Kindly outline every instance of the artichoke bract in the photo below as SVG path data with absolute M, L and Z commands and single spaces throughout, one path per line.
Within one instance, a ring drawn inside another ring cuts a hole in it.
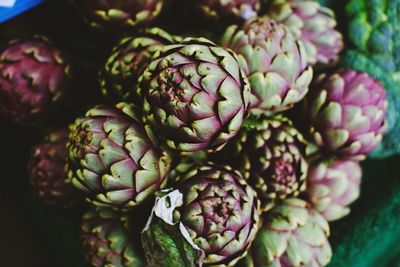
M 145 266 L 142 252 L 140 248 L 140 240 L 135 239 L 130 226 L 128 215 L 116 211 L 109 208 L 98 208 L 91 207 L 83 216 L 81 224 L 81 241 L 84 254 L 86 259 L 93 267 L 102 266 L 127 267 L 143 267 Z
M 180 44 L 167 46 L 155 54 L 153 60 L 140 78 L 141 92 L 144 96 L 144 121 L 148 130 L 152 128 L 160 134 L 169 147 L 184 152 L 191 152 L 201 150 L 217 150 L 223 147 L 240 130 L 243 120 L 246 116 L 249 103 L 250 91 L 246 77 L 242 72 L 234 54 L 203 38 L 197 39 L 187 38 Z
M 380 82 L 375 80 L 366 73 L 349 70 L 339 70 L 330 74 L 321 74 L 312 85 L 312 91 L 307 98 L 305 105 L 305 112 L 308 116 L 315 142 L 327 153 L 335 154 L 342 157 L 350 157 L 354 159 L 362 159 L 380 143 L 387 127 L 385 117 L 388 104 L 385 91 Z
M 285 25 L 292 33 L 295 37 L 303 41 L 307 55 L 309 64 L 331 65 L 337 62 L 340 53 L 343 48 L 343 38 L 340 32 L 335 29 L 337 24 L 334 12 L 329 8 L 321 6 L 317 1 L 311 0 L 274 0 L 269 3 L 267 15 L 272 19 Z
M 221 21 L 238 20 L 247 20 L 256 17 L 258 12 L 260 8 L 260 0 L 233 0 L 229 1 L 223 0 L 196 0 L 194 1 L 188 1 L 187 5 L 193 6 L 201 11 L 204 16 L 213 20 Z
M 240 26 L 234 25 L 227 28 L 222 39 L 222 46 L 229 48 L 238 54 L 239 61 L 241 66 L 249 80 L 251 88 L 251 112 L 255 114 L 270 114 L 286 110 L 290 108 L 296 103 L 302 100 L 308 92 L 308 87 L 311 82 L 313 74 L 312 68 L 308 65 L 306 52 L 301 41 L 296 39 L 285 27 L 267 18 L 258 18 L 249 21 Z
M 240 173 L 228 167 L 207 164 L 194 168 L 185 174 L 175 188 L 165 192 L 163 196 L 157 199 L 152 215 L 142 235 L 143 244 L 149 266 L 196 266 L 200 265 L 211 266 L 234 266 L 237 261 L 246 255 L 248 249 L 255 237 L 259 224 L 259 202 L 254 191 L 246 182 Z M 178 240 L 174 242 L 170 240 Z
M 111 55 L 108 59 L 104 68 L 100 73 L 100 81 L 102 93 L 112 100 L 117 102 L 126 101 L 132 101 L 138 104 L 143 103 L 137 93 L 137 83 L 139 77 L 150 62 L 153 55 L 156 51 L 160 50 L 163 46 L 172 44 L 179 41 L 179 38 L 172 36 L 163 30 L 158 28 L 151 28 L 143 30 L 132 36 L 123 38 L 119 41 L 118 45 L 114 47 Z
M 263 210 L 270 208 L 276 200 L 297 196 L 306 189 L 306 181 L 308 166 L 306 158 L 306 143 L 301 133 L 295 128 L 290 120 L 281 116 L 270 118 L 258 119 L 251 123 L 246 123 L 246 127 L 242 130 L 237 139 L 229 144 L 221 153 L 228 157 L 232 166 L 239 166 L 250 184 L 257 192 L 262 204 Z
M 94 28 L 100 28 L 114 30 L 126 30 L 135 29 L 138 27 L 151 23 L 159 14 L 163 6 L 164 0 L 73 0 L 73 1 L 79 9 L 87 23 Z
M 362 172 L 361 168 L 358 162 L 347 160 L 335 160 L 318 160 L 311 164 L 307 180 L 308 182 L 307 195 L 314 208 L 324 216 L 329 221 L 334 221 L 342 218 L 350 213 L 350 209 L 348 206 L 358 198 L 360 194 L 360 187 Z
M 21 125 L 32 125 L 43 122 L 50 117 L 70 85 L 70 66 L 66 58 L 61 51 L 56 48 L 51 42 L 44 37 L 36 36 L 29 40 L 15 40 L 10 42 L 8 46 L 4 50 L 0 52 L 0 115 L 12 120 Z
M 136 114 L 137 113 L 132 105 L 124 103 L 119 103 L 116 108 L 112 107 L 99 106 L 89 110 L 84 117 L 78 118 L 70 128 L 70 133 L 68 146 L 69 160 L 69 176 L 75 186 L 87 194 L 88 200 L 96 205 L 127 208 L 139 205 L 161 188 L 166 184 L 166 178 L 172 165 L 172 155 L 167 151 L 162 151 L 151 142 L 147 136 L 146 132 Z
M 47 204 L 66 206 L 70 206 L 82 200 L 83 200 L 83 194 L 74 187 L 68 179 L 67 160 L 67 151 L 68 131 L 65 129 L 59 129 L 51 132 L 38 144 L 34 148 L 28 166 L 28 170 L 31 184 L 36 195 Z
M 311 208 L 307 202 L 296 198 L 284 200 L 281 204 L 276 206 L 265 215 L 263 223 L 251 248 L 251 259 L 246 259 L 254 261 L 254 266 L 261 267 L 297 267 L 310 266 L 320 267 L 325 266 L 331 261 L 332 251 L 328 239 L 330 232 L 328 223 L 323 216 Z

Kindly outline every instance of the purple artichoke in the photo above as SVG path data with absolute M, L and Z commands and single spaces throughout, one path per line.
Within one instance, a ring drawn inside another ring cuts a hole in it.
M 52 43 L 43 37 L 37 36 L 30 40 L 22 41 L 15 40 L 10 43 L 7 48 L 0 53 L 0 114 L 22 125 L 31 125 L 48 119 L 64 94 L 69 86 L 70 79 L 69 74 L 70 67 L 62 53 L 54 47 Z
M 152 22 L 159 14 L 163 5 L 164 0 L 73 0 L 87 22 L 90 26 L 97 28 L 103 28 L 113 30 L 126 30 L 136 28 Z
M 234 54 L 205 39 L 194 39 L 188 38 L 180 44 L 167 46 L 157 53 L 148 67 L 140 78 L 141 90 L 144 95 L 144 121 L 162 135 L 169 147 L 185 152 L 190 152 L 207 149 L 212 150 L 217 150 L 223 147 L 240 130 L 243 120 L 246 116 L 249 103 L 250 90 L 247 79 L 241 70 Z
M 142 102 L 136 91 L 137 83 L 139 77 L 150 62 L 154 53 L 166 45 L 172 44 L 180 40 L 178 38 L 172 36 L 166 32 L 158 28 L 153 28 L 149 29 L 146 29 L 133 36 L 129 37 L 123 38 L 116 47 L 113 48 L 113 51 L 100 75 L 100 82 L 103 94 L 108 97 L 117 102 L 124 101 L 133 101 L 138 104 L 142 105 Z
M 232 20 L 246 20 L 251 19 L 257 16 L 257 13 L 260 7 L 260 0 L 233 0 L 229 1 L 223 0 L 195 0 L 189 2 L 186 4 L 194 7 L 201 11 L 204 16 L 213 20 L 223 21 Z
M 288 197 L 297 196 L 306 189 L 306 181 L 308 166 L 306 158 L 306 143 L 301 133 L 294 128 L 292 122 L 285 117 L 277 116 L 278 117 L 258 119 L 253 122 L 248 122 L 237 138 L 221 151 L 220 156 L 227 157 L 229 163 L 233 166 L 239 167 L 247 179 L 249 184 L 256 190 L 261 201 L 264 210 L 268 209 L 274 204 L 274 200 L 284 199 Z
M 301 41 L 295 39 L 291 33 L 283 26 L 267 18 L 257 18 L 247 22 L 241 26 L 235 25 L 228 27 L 222 39 L 222 45 L 238 53 L 239 62 L 249 80 L 251 88 L 251 112 L 255 114 L 270 114 L 286 110 L 290 108 L 296 103 L 302 100 L 308 92 L 308 87 L 311 82 L 313 73 L 312 68 L 308 66 L 306 52 Z
M 228 167 L 220 167 L 213 165 L 205 165 L 194 168 L 183 176 L 175 189 L 165 193 L 166 194 L 157 200 L 154 209 L 154 213 L 142 237 L 145 251 L 149 266 L 195 266 L 195 264 L 210 266 L 234 266 L 239 259 L 245 256 L 257 232 L 259 220 L 259 202 L 254 191 L 246 182 L 239 172 L 235 171 Z M 179 240 L 180 235 L 185 243 L 176 241 L 172 246 L 168 241 L 175 236 L 174 240 Z M 191 249 L 199 252 L 198 257 L 190 258 Z M 185 264 L 180 263 L 178 255 L 186 259 Z M 171 227 L 175 226 L 175 232 L 168 230 L 167 226 Z M 156 253 L 155 248 L 161 248 Z M 155 240 L 153 236 L 159 236 Z
M 319 213 L 312 209 L 308 203 L 302 200 L 295 198 L 285 200 L 268 212 L 264 218 L 262 226 L 259 231 L 249 254 L 252 256 L 247 259 L 254 266 L 261 267 L 322 267 L 327 265 L 330 261 L 332 255 L 332 251 L 328 239 L 330 232 L 328 222 Z
M 111 209 L 98 208 L 92 208 L 84 214 L 81 224 L 81 241 L 86 260 L 94 267 L 101 266 L 126 267 L 143 267 L 145 266 L 140 247 L 140 240 L 134 238 L 134 234 L 131 228 L 130 218 L 126 214 L 122 214 Z
M 43 141 L 34 147 L 33 152 L 28 165 L 28 170 L 33 189 L 38 197 L 48 204 L 54 204 L 64 206 L 70 206 L 83 199 L 82 194 L 68 181 L 67 160 L 67 151 L 68 131 L 63 129 L 52 132 L 45 137 Z
M 274 0 L 269 2 L 268 16 L 276 21 L 285 24 L 295 37 L 303 41 L 307 53 L 307 57 L 310 64 L 332 65 L 338 61 L 340 51 L 343 49 L 343 38 L 340 32 L 334 29 L 337 24 L 334 12 L 329 8 L 321 6 L 317 1 L 311 0 Z
M 330 74 L 321 74 L 312 85 L 312 93 L 309 95 L 305 105 L 305 111 L 307 114 L 312 128 L 311 130 L 318 146 L 327 152 L 331 153 L 344 157 L 350 157 L 356 159 L 363 159 L 367 153 L 371 152 L 381 141 L 382 137 L 386 130 L 386 125 L 385 116 L 388 104 L 386 97 L 386 93 L 380 82 L 373 79 L 366 73 L 357 72 L 353 70 L 340 70 Z
M 121 103 L 116 108 L 100 106 L 89 110 L 84 117 L 78 119 L 70 128 L 70 136 L 68 146 L 70 168 L 69 176 L 75 186 L 86 193 L 89 201 L 97 205 L 103 205 L 115 207 L 126 208 L 138 205 L 143 202 L 166 184 L 166 178 L 171 167 L 172 155 L 167 151 L 162 151 L 150 141 L 132 105 Z
M 316 210 L 322 214 L 328 221 L 332 221 L 340 219 L 350 213 L 349 205 L 355 201 L 359 197 L 362 172 L 361 168 L 358 162 L 347 160 L 333 160 L 329 161 L 325 160 L 320 160 L 313 163 L 310 168 L 308 178 L 308 184 L 307 193 L 310 201 Z

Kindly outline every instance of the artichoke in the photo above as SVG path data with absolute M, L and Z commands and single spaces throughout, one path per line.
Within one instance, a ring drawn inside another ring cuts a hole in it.
M 257 13 L 260 8 L 260 0 L 234 0 L 230 1 L 222 0 L 198 0 L 194 1 L 188 1 L 187 5 L 193 6 L 198 10 L 206 17 L 212 20 L 222 21 L 237 20 L 246 20 L 251 19 L 257 16 Z
M 257 192 L 262 204 L 263 210 L 270 208 L 273 204 L 274 200 L 288 198 L 286 197 L 297 196 L 306 189 L 306 181 L 308 166 L 306 159 L 306 144 L 305 140 L 299 131 L 294 128 L 292 122 L 286 118 L 280 116 L 272 118 L 264 118 L 251 123 L 247 123 L 234 142 L 231 142 L 220 154 L 229 158 L 228 161 L 232 166 L 239 166 L 248 180 L 248 182 Z
M 193 168 L 182 177 L 175 190 L 170 190 L 157 200 L 147 227 L 144 231 L 142 237 L 144 247 L 149 266 L 198 266 L 203 264 L 207 266 L 234 266 L 239 259 L 245 256 L 250 245 L 255 237 L 259 225 L 259 202 L 254 191 L 246 182 L 239 172 L 232 170 L 231 168 L 207 164 Z
M 242 72 L 234 55 L 228 51 L 203 38 L 197 39 L 187 38 L 180 44 L 167 46 L 155 54 L 153 60 L 140 78 L 141 92 L 144 96 L 144 123 L 150 126 L 145 129 L 154 128 L 158 133 L 162 133 L 163 138 L 169 147 L 184 152 L 190 152 L 207 149 L 211 151 L 221 149 L 240 130 L 243 120 L 246 116 L 249 103 L 250 91 L 246 77 Z M 155 136 L 151 132 L 149 136 Z
M 348 206 L 356 200 L 359 196 L 362 171 L 358 162 L 347 160 L 318 160 L 311 165 L 309 172 L 307 193 L 310 201 L 315 209 L 319 212 L 329 221 L 339 220 L 350 213 Z
M 140 248 L 140 240 L 135 239 L 131 229 L 128 216 L 108 208 L 92 208 L 84 214 L 81 224 L 81 241 L 86 260 L 94 267 L 101 266 L 126 267 L 144 267 L 144 261 L 142 257 L 142 252 Z
M 251 248 L 251 259 L 246 259 L 254 261 L 254 265 L 248 265 L 246 266 L 269 267 L 299 267 L 324 266 L 328 264 L 331 258 L 332 253 L 328 238 L 330 231 L 327 221 L 317 212 L 311 208 L 307 202 L 296 198 L 285 200 L 266 214 L 263 224 Z
M 65 94 L 70 82 L 69 72 L 70 67 L 65 57 L 50 41 L 40 36 L 36 36 L 29 40 L 15 40 L 10 42 L 6 49 L 0 52 L 0 114 L 22 125 L 30 125 L 40 123 L 49 118 L 60 101 Z
M 222 39 L 222 45 L 231 49 L 239 54 L 239 61 L 242 68 L 250 81 L 251 91 L 251 112 L 255 114 L 270 114 L 286 110 L 304 98 L 308 91 L 309 84 L 311 83 L 313 73 L 312 68 L 308 65 L 306 52 L 302 42 L 294 38 L 292 34 L 283 26 L 267 18 L 257 18 L 239 26 L 235 25 L 228 27 Z
M 154 20 L 159 14 L 163 6 L 164 0 L 73 0 L 87 23 L 94 28 L 100 28 L 114 30 L 126 30 L 135 29 L 140 26 L 148 24 Z
M 120 40 L 118 45 L 114 47 L 112 53 L 100 75 L 100 82 L 103 94 L 116 102 L 125 101 L 133 101 L 136 103 L 142 103 L 136 93 L 136 88 L 138 79 L 151 60 L 151 58 L 156 51 L 160 50 L 163 46 L 177 42 L 179 39 L 158 28 L 149 28 L 151 29 L 146 29 L 133 36 L 124 38 Z
M 309 64 L 331 65 L 337 62 L 339 53 L 343 48 L 343 38 L 340 32 L 334 29 L 337 24 L 334 12 L 329 8 L 321 6 L 317 1 L 311 0 L 274 0 L 270 2 L 267 14 L 270 18 L 285 25 L 295 37 L 303 41 L 307 55 Z
M 73 205 L 83 199 L 82 194 L 68 181 L 67 160 L 67 150 L 66 146 L 68 139 L 68 131 L 64 129 L 60 129 L 50 133 L 38 144 L 34 148 L 28 166 L 28 171 L 33 189 L 38 197 L 48 204 L 67 206 Z
M 380 82 L 373 79 L 367 73 L 359 72 L 352 70 L 339 70 L 330 74 L 321 74 L 312 85 L 312 92 L 308 97 L 305 106 L 305 111 L 310 121 L 312 133 L 317 144 L 319 146 L 328 153 L 335 154 L 342 157 L 350 157 L 356 159 L 363 159 L 367 153 L 371 152 L 381 141 L 382 137 L 386 130 L 386 125 L 385 116 L 388 104 L 386 97 L 386 93 Z
M 154 193 L 166 184 L 166 178 L 172 165 L 172 155 L 167 151 L 162 151 L 149 140 L 143 127 L 136 114 L 133 106 L 125 103 L 119 103 L 116 108 L 101 106 L 96 107 L 88 111 L 84 117 L 80 118 L 71 126 L 68 147 L 70 168 L 69 176 L 75 186 L 86 193 L 89 201 L 97 205 L 127 208 L 139 205 Z

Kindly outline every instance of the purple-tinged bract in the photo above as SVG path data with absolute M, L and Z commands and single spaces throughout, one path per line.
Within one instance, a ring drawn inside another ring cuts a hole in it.
M 245 256 L 256 235 L 259 224 L 259 202 L 256 194 L 239 172 L 233 170 L 229 167 L 225 167 L 207 164 L 194 168 L 182 176 L 176 188 L 157 200 L 154 210 L 153 219 L 156 223 L 173 224 L 179 225 L 178 231 L 195 250 L 201 251 L 202 256 L 197 259 L 198 261 L 186 266 L 196 266 L 201 263 L 205 266 L 234 266 L 238 260 Z M 158 255 L 158 259 L 167 262 L 172 257 L 180 253 L 187 258 L 185 247 L 178 245 L 176 249 L 171 247 L 170 252 L 165 255 Z M 147 232 L 157 228 L 150 228 L 145 231 L 144 240 L 145 248 L 157 247 L 151 243 L 158 242 L 158 246 L 163 245 L 163 240 L 152 240 Z M 154 262 L 157 255 L 148 250 L 146 254 L 149 262 Z
M 339 220 L 350 213 L 349 205 L 353 203 L 360 195 L 360 187 L 362 172 L 361 168 L 358 162 L 347 160 L 317 160 L 311 164 L 308 176 L 308 184 L 307 193 L 310 201 L 315 209 L 319 212 L 329 221 Z
M 45 203 L 63 206 L 69 206 L 83 200 L 83 194 L 74 187 L 68 179 L 67 158 L 67 151 L 68 131 L 65 129 L 61 129 L 50 133 L 38 144 L 33 148 L 33 152 L 28 165 L 28 169 L 32 186 L 37 196 L 45 202 Z
M 133 29 L 151 23 L 159 14 L 165 0 L 73 0 L 79 9 L 87 23 L 93 27 L 98 28 L 103 28 L 111 30 L 126 30 Z
M 161 188 L 166 184 L 166 179 L 172 164 L 172 155 L 167 151 L 162 151 L 150 141 L 132 105 L 124 103 L 119 103 L 116 108 L 112 107 L 99 106 L 89 110 L 84 117 L 78 118 L 74 124 L 70 126 L 70 134 L 68 148 L 70 168 L 69 176 L 75 186 L 86 193 L 89 201 L 97 205 L 124 208 L 128 208 L 139 205 Z
M 142 105 L 142 100 L 137 91 L 138 79 L 139 77 L 150 62 L 152 57 L 156 51 L 160 50 L 163 46 L 173 44 L 179 41 L 179 38 L 172 36 L 163 30 L 158 28 L 151 28 L 143 30 L 132 36 L 126 37 L 120 40 L 117 46 L 113 48 L 113 52 L 107 61 L 104 68 L 100 74 L 100 81 L 102 92 L 107 97 L 116 102 L 129 101 Z
M 313 74 L 312 68 L 308 65 L 306 52 L 302 42 L 294 37 L 285 26 L 279 24 L 265 17 L 251 20 L 240 26 L 234 25 L 228 27 L 222 39 L 222 46 L 229 48 L 238 54 L 238 58 L 241 66 L 249 80 L 251 88 L 251 112 L 255 114 L 264 114 L 269 115 L 289 109 L 304 98 L 308 91 L 308 87 L 311 82 Z
M 312 133 L 316 142 L 325 152 L 343 157 L 350 157 L 356 159 L 362 159 L 380 143 L 387 127 L 385 119 L 388 103 L 385 91 L 380 82 L 370 77 L 367 73 L 359 72 L 352 70 L 339 70 L 330 74 L 322 74 L 313 82 L 312 91 L 308 97 L 305 106 L 305 112 L 308 116 Z
M 301 133 L 295 128 L 290 120 L 284 117 L 277 116 L 269 118 L 254 119 L 254 122 L 247 122 L 244 128 L 233 141 L 229 143 L 225 149 L 221 151 L 220 156 L 226 158 L 229 163 L 242 171 L 245 175 L 248 182 L 257 192 L 262 204 L 264 210 L 271 208 L 274 204 L 275 200 L 281 200 L 290 197 L 297 196 L 306 189 L 306 181 L 308 166 L 306 158 L 306 142 Z
M 339 57 L 339 54 L 343 48 L 343 38 L 341 33 L 335 29 L 337 24 L 334 12 L 330 9 L 320 5 L 317 1 L 311 0 L 274 0 L 269 2 L 269 6 L 267 15 L 278 22 L 283 23 L 292 33 L 295 37 L 303 41 L 307 54 L 309 64 L 318 64 L 321 66 L 331 65 L 336 63 Z
M 94 267 L 101 266 L 126 267 L 145 267 L 144 261 L 140 247 L 140 240 L 137 240 L 131 229 L 131 224 L 129 216 L 108 208 L 92 208 L 84 214 L 81 224 L 81 243 L 86 260 Z
M 17 40 L 10 42 L 6 49 L 0 52 L 0 115 L 1 115 L 22 125 L 32 125 L 43 122 L 50 117 L 56 106 L 64 95 L 70 83 L 69 71 L 70 67 L 64 56 L 53 44 L 43 37 L 37 36 L 29 40 Z
M 325 266 L 329 263 L 332 256 L 332 252 L 328 238 L 330 234 L 330 229 L 328 223 L 321 214 L 316 211 L 306 202 L 300 199 L 294 198 L 284 200 L 267 213 L 263 219 L 263 223 L 251 248 L 249 262 L 254 261 L 253 266 L 262 267 L 321 267 Z
M 240 129 L 243 121 L 247 114 L 247 109 L 249 104 L 250 90 L 247 79 L 242 72 L 234 54 L 203 38 L 197 39 L 188 38 L 180 44 L 167 46 L 155 54 L 153 60 L 140 78 L 140 85 L 144 98 L 144 122 L 160 134 L 169 147 L 185 152 L 191 152 L 201 150 L 217 150 L 223 147 L 229 140 L 235 136 Z
M 256 17 L 258 12 L 260 8 L 260 0 L 233 0 L 229 1 L 223 0 L 195 0 L 189 2 L 191 3 L 187 5 L 192 5 L 200 10 L 202 14 L 206 17 L 215 21 L 243 20 L 247 20 Z

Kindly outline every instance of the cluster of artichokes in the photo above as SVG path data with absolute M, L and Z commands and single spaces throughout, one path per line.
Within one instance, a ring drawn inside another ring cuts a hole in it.
M 234 22 L 216 42 L 205 38 L 179 37 L 158 28 L 139 28 L 156 19 L 164 4 L 162 0 L 124 1 L 75 0 L 76 5 L 90 25 L 109 30 L 134 30 L 117 43 L 99 76 L 99 87 L 109 103 L 88 108 L 87 112 L 67 126 L 51 131 L 33 150 L 29 168 L 32 186 L 38 197 L 47 203 L 70 207 L 87 202 L 90 206 L 83 217 L 81 226 L 82 246 L 86 258 L 92 266 L 268 266 L 296 267 L 328 265 L 332 254 L 328 240 L 330 232 L 328 221 L 338 220 L 350 212 L 349 205 L 359 197 L 361 178 L 360 161 L 379 144 L 386 129 L 385 116 L 388 104 L 383 86 L 367 74 L 352 70 L 334 69 L 343 45 L 342 35 L 335 29 L 336 21 L 332 11 L 311 0 L 274 0 L 268 2 L 265 15 L 260 13 L 261 0 L 219 0 L 185 1 L 184 8 L 202 10 L 201 14 L 213 21 Z M 71 85 L 68 59 L 49 41 L 40 36 L 29 40 L 12 42 L 0 54 L 0 114 L 22 125 L 44 125 Z M 285 112 L 294 107 L 300 111 L 295 114 Z

